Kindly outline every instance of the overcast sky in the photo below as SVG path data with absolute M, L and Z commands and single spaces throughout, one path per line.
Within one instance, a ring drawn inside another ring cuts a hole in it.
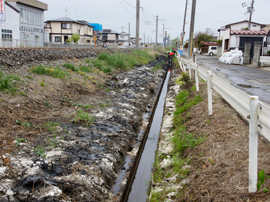
M 104 29 L 111 29 L 118 32 L 122 32 L 122 27 L 125 32 L 128 32 L 128 25 L 130 22 L 131 28 L 131 36 L 135 36 L 136 24 L 136 0 L 39 0 L 48 4 L 48 11 L 45 12 L 45 20 L 53 19 L 67 16 L 68 17 L 76 20 L 85 20 L 89 22 L 102 24 Z M 165 24 L 165 28 L 172 38 L 179 36 L 183 28 L 183 24 L 185 5 L 186 0 L 141 0 L 140 25 L 140 38 L 143 38 L 145 32 L 145 39 L 148 43 L 148 35 L 150 41 L 155 42 L 156 18 L 157 14 L 159 18 L 158 31 L 159 29 L 159 36 L 158 41 L 162 42 L 163 24 Z M 248 7 L 243 7 L 242 3 L 246 2 L 249 7 L 252 0 L 197 0 L 194 32 L 205 31 L 209 27 L 217 36 L 218 34 L 217 29 L 224 25 L 248 19 L 249 15 L 246 12 Z M 252 21 L 255 22 L 265 24 L 270 24 L 270 0 L 255 0 L 254 5 L 255 11 L 252 16 Z M 187 23 L 185 27 L 186 32 L 185 39 L 189 38 L 190 21 L 192 0 L 188 0 L 188 7 L 186 21 Z

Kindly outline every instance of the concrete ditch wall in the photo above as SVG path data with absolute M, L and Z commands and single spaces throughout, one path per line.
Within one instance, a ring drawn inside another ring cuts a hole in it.
M 126 52 L 131 50 L 129 49 L 113 49 L 83 48 L 67 48 L 63 49 L 59 48 L 16 48 L 12 49 L 0 49 L 0 65 L 15 66 L 19 66 L 30 63 L 37 63 L 41 61 L 52 61 L 62 59 L 82 58 L 89 57 L 93 57 L 98 55 L 101 51 L 104 52 L 109 52 L 122 51 Z

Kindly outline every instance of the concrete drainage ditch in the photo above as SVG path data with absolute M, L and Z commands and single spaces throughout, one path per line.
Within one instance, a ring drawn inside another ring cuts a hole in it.
M 162 85 L 163 80 L 166 70 L 161 70 L 153 71 L 155 63 L 150 63 L 150 65 L 139 67 L 131 71 L 122 73 L 108 83 L 109 87 L 114 90 L 109 93 L 110 106 L 95 112 L 96 121 L 90 127 L 86 127 L 69 124 L 63 124 L 57 128 L 59 132 L 65 130 L 65 136 L 60 140 L 58 146 L 46 153 L 46 158 L 38 158 L 32 148 L 36 145 L 40 145 L 46 148 L 44 141 L 46 135 L 40 135 L 31 143 L 21 143 L 20 150 L 14 153 L 3 155 L 4 158 L 9 158 L 10 163 L 0 162 L 0 201 L 109 201 L 120 201 L 129 177 L 130 171 L 134 162 L 143 136 L 146 129 L 157 98 L 157 95 Z M 167 60 L 164 56 L 163 60 Z

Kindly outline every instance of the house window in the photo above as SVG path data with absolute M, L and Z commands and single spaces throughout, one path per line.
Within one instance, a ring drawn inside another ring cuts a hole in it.
M 12 41 L 12 30 L 10 30 L 2 29 L 2 41 Z
M 41 25 L 41 13 L 34 12 L 26 10 L 21 8 L 20 11 L 20 22 L 23 23 L 38 25 Z
M 256 25 L 253 25 L 253 27 L 256 27 Z
M 86 40 L 87 43 L 90 43 L 90 40 Z
M 37 35 L 35 35 L 35 40 L 38 41 L 39 41 L 39 36 Z
M 70 29 L 71 28 L 71 24 L 69 23 L 62 23 L 62 29 Z
M 55 37 L 55 42 L 61 42 L 61 37 Z

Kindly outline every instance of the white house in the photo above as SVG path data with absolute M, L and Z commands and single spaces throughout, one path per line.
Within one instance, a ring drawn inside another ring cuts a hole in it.
M 0 34 L 1 32 L 0 39 L 0 47 L 15 47 L 19 46 L 20 41 L 19 40 L 20 36 L 19 25 L 20 11 L 12 6 L 7 2 L 5 0 L 4 9 L 4 14 L 3 21 L 0 21 L 0 29 L 1 27 Z
M 15 9 L 15 10 L 19 11 L 19 19 L 14 20 L 10 20 L 11 16 L 7 13 L 6 17 L 6 21 L 9 21 L 14 30 L 17 29 L 17 25 L 19 29 L 19 36 L 13 36 L 12 39 L 14 40 L 18 40 L 19 42 L 19 46 L 25 46 L 34 47 L 38 46 L 43 47 L 44 45 L 44 11 L 48 10 L 48 5 L 39 1 L 35 0 L 6 0 L 7 4 L 12 6 L 13 10 Z M 8 23 L 7 23 L 3 26 L 2 30 L 6 28 Z
M 266 39 L 267 31 L 263 30 L 263 29 L 266 25 L 253 22 L 251 22 L 250 30 L 247 30 L 249 22 L 250 21 L 242 21 L 238 22 L 226 25 L 218 29 L 219 35 L 219 40 L 222 40 L 222 52 L 237 48 L 243 51 L 244 51 L 244 48 L 245 42 L 251 42 L 251 47 L 252 51 L 251 52 L 253 53 L 254 46 L 254 42 L 258 41 L 262 43 L 266 41 Z

